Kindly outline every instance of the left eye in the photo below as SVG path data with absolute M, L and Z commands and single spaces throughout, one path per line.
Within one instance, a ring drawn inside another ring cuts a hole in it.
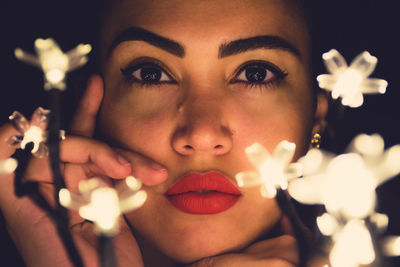
M 251 84 L 266 84 L 282 79 L 286 76 L 286 73 L 277 68 L 265 63 L 261 63 L 257 62 L 258 63 L 250 63 L 244 66 L 240 69 L 233 82 L 243 82 Z

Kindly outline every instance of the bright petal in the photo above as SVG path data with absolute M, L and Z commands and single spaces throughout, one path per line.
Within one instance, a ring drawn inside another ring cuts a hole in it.
M 333 75 L 329 74 L 322 74 L 317 76 L 317 80 L 320 88 L 321 88 L 332 91 L 335 86 L 337 82 L 337 78 Z
M 362 221 L 358 220 L 353 220 L 348 223 L 337 237 L 335 244 L 330 254 L 330 261 L 333 266 L 338 267 L 353 266 L 357 266 L 360 264 L 368 264 L 372 262 L 375 258 L 375 254 L 370 234 Z
M 341 54 L 336 50 L 332 49 L 328 52 L 323 54 L 322 58 L 323 56 L 324 63 L 326 67 L 329 72 L 335 75 L 344 71 L 348 66 L 345 60 Z
M 300 163 L 291 163 L 285 170 L 285 174 L 288 181 L 290 181 L 301 176 L 303 173 L 303 165 Z
M 282 167 L 287 165 L 292 159 L 295 152 L 296 144 L 285 140 L 279 143 L 276 147 L 273 153 L 273 159 L 281 165 Z
M 371 170 L 374 174 L 377 180 L 377 183 L 380 184 L 386 182 L 386 181 L 400 173 L 400 145 L 397 145 L 390 148 L 385 152 L 381 163 L 378 167 Z
M 379 233 L 383 233 L 386 231 L 389 221 L 389 219 L 387 215 L 386 214 L 376 213 L 371 213 L 373 214 L 369 216 L 371 222 L 376 226 Z
M 302 157 L 297 161 L 303 165 L 302 169 L 303 173 L 303 176 L 307 176 L 320 174 L 324 173 L 331 160 L 336 156 L 335 154 L 325 151 L 321 149 L 310 149 L 305 156 Z
M 379 156 L 384 152 L 384 141 L 382 137 L 378 134 L 369 135 L 365 134 L 359 134 L 354 138 L 352 142 L 349 146 L 349 151 L 347 152 L 355 152 L 362 155 L 370 157 L 374 157 Z
M 38 150 L 36 152 L 32 150 L 33 155 L 36 157 L 40 158 L 47 157 L 49 153 L 47 145 L 43 142 L 41 142 L 38 146 Z
M 64 188 L 59 191 L 59 201 L 61 205 L 67 208 L 77 210 L 82 206 L 88 204 L 88 202 L 83 199 L 82 196 L 71 192 L 68 189 Z
M 350 68 L 352 68 L 358 71 L 362 74 L 364 78 L 368 77 L 374 70 L 376 66 L 377 62 L 377 58 L 371 55 L 366 51 L 357 56 L 352 62 L 350 66 Z
M 29 122 L 20 112 L 16 111 L 14 111 L 9 117 L 9 119 L 16 129 L 17 130 L 22 134 L 27 131 L 30 127 L 30 123 Z
M 257 168 L 267 159 L 271 157 L 269 152 L 259 143 L 253 143 L 253 144 L 245 149 L 245 150 L 247 157 L 252 164 Z
M 235 177 L 239 187 L 249 187 L 261 184 L 260 174 L 258 172 L 254 171 L 247 171 L 243 172 L 237 173 Z
M 88 60 L 88 58 L 84 55 L 86 55 L 90 52 L 92 48 L 89 44 L 80 44 L 73 49 L 68 52 L 67 51 L 67 55 L 69 63 L 68 71 L 72 71 L 84 65 Z
M 351 97 L 344 97 L 342 100 L 342 104 L 346 106 L 348 106 L 352 108 L 356 108 L 361 106 L 363 104 L 364 100 L 363 96 L 361 92 L 359 92 L 354 95 L 354 96 L 350 98 Z
M 6 173 L 7 174 L 11 173 L 17 168 L 18 164 L 16 160 L 12 158 L 11 158 L 4 160 L 0 160 L 0 174 Z
M 387 89 L 388 82 L 382 79 L 374 78 L 367 78 L 369 79 L 364 79 L 361 84 L 362 92 L 366 94 L 374 94 L 378 93 L 383 94 L 386 92 L 386 87 Z
M 50 112 L 50 110 L 42 109 L 44 108 L 38 107 L 34 112 L 31 118 L 31 122 L 30 120 L 31 126 L 33 125 L 37 126 L 43 131 L 45 131 L 47 127 L 48 121 L 48 116 Z
M 289 184 L 288 189 L 289 194 L 296 200 L 302 203 L 307 204 L 323 204 L 320 195 L 321 191 L 320 188 L 319 183 L 323 182 L 325 176 L 321 175 L 311 176 L 306 178 L 302 178 L 294 180 Z
M 134 210 L 140 208 L 145 202 L 147 198 L 147 193 L 143 190 L 141 190 L 127 198 L 123 199 L 120 200 L 120 208 L 122 213 Z
M 274 198 L 276 195 L 277 191 L 275 187 L 273 185 L 269 184 L 263 184 L 265 185 L 261 186 L 261 195 L 266 198 Z
M 386 237 L 383 242 L 383 250 L 386 256 L 400 256 L 400 237 L 396 236 L 388 236 L 390 237 Z
M 327 213 L 324 213 L 324 214 L 318 217 L 317 218 L 317 224 L 319 229 L 322 234 L 326 236 L 330 236 L 332 235 L 338 230 L 339 226 L 339 225 L 335 217 Z

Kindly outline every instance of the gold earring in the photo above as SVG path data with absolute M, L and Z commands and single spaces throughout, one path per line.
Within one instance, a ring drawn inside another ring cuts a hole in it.
M 321 136 L 318 132 L 314 134 L 311 140 L 311 146 L 314 148 L 320 148 L 321 140 Z

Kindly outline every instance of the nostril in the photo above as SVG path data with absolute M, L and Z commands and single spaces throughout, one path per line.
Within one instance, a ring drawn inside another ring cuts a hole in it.
M 222 149 L 224 147 L 221 145 L 217 145 L 213 148 L 218 149 Z

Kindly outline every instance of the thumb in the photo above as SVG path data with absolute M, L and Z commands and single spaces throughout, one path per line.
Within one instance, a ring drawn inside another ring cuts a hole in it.
M 102 77 L 98 75 L 92 75 L 89 80 L 86 90 L 83 95 L 76 112 L 71 124 L 70 128 L 70 132 L 73 134 L 82 136 L 89 137 L 93 136 L 95 128 L 96 122 L 96 117 L 102 101 L 104 92 L 104 87 Z

